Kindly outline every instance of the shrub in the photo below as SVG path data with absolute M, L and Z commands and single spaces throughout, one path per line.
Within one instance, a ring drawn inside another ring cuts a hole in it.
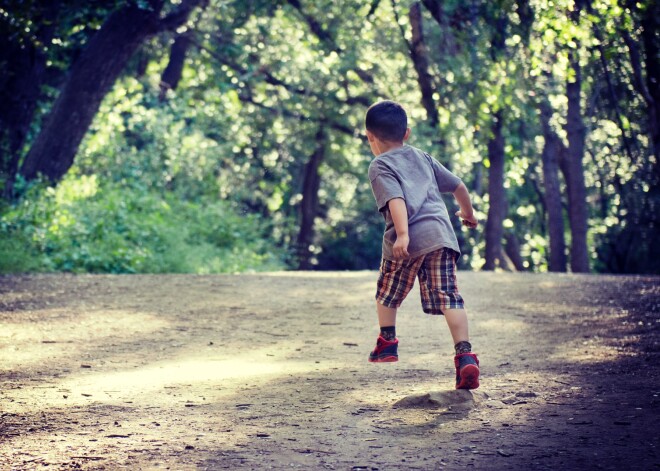
M 283 256 L 266 238 L 267 227 L 254 217 L 238 214 L 226 201 L 212 201 L 208 198 L 195 202 L 187 202 L 140 187 L 132 187 L 115 183 L 100 185 L 95 176 L 68 176 L 55 188 L 34 184 L 19 203 L 5 210 L 0 219 L 0 272 L 53 271 L 104 273 L 214 273 L 281 269 Z

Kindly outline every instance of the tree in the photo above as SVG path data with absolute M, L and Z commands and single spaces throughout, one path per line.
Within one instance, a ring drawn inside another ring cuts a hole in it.
M 578 59 L 575 54 L 569 53 L 571 73 L 566 85 L 566 93 L 568 104 L 566 123 L 566 130 L 568 142 L 565 164 L 563 168 L 567 184 L 569 206 L 568 210 L 571 229 L 571 271 L 576 272 L 589 272 L 589 256 L 587 244 L 588 216 L 583 164 L 586 131 L 581 112 L 581 91 L 582 85 L 581 68 Z
M 571 233 L 570 250 L 570 263 L 572 272 L 588 272 L 590 268 L 587 240 L 589 214 L 583 162 L 585 150 L 586 130 L 582 107 L 584 87 L 581 62 L 587 54 L 583 42 L 591 40 L 583 22 L 581 4 L 568 2 L 558 9 L 546 12 L 534 26 L 536 35 L 533 42 L 531 55 L 541 52 L 547 61 L 544 65 L 532 56 L 530 75 L 543 79 L 538 90 L 541 128 L 545 143 L 542 151 L 543 177 L 545 188 L 545 207 L 548 215 L 549 249 L 549 270 L 554 271 L 564 271 L 564 225 L 559 192 L 561 187 L 557 174 L 557 166 L 564 177 L 567 199 L 567 210 Z M 566 101 L 565 113 L 557 113 L 550 103 L 550 97 L 563 95 Z M 566 145 L 552 123 L 554 117 L 563 115 L 563 128 L 566 138 Z M 563 90 L 555 85 L 564 82 Z
M 422 97 L 421 101 L 426 111 L 427 120 L 431 128 L 437 128 L 438 122 L 438 110 L 433 96 L 436 91 L 432 77 L 429 72 L 429 60 L 424 39 L 422 15 L 422 11 L 420 2 L 415 2 L 410 6 L 409 18 L 412 34 L 412 42 L 408 44 L 411 58 L 415 69 Z
M 138 47 L 149 37 L 159 32 L 174 29 L 187 21 L 191 12 L 202 0 L 185 0 L 169 15 L 162 17 L 163 1 L 151 0 L 147 8 L 132 2 L 112 13 L 97 33 L 91 39 L 71 69 L 59 94 L 46 118 L 38 135 L 21 165 L 20 174 L 29 181 L 41 174 L 53 182 L 59 181 L 73 163 L 76 152 L 102 101 Z
M 55 183 L 71 167 L 63 189 L 80 180 L 124 188 L 128 209 L 141 207 L 129 188 L 185 201 L 195 213 L 197 206 L 221 197 L 240 215 L 256 215 L 268 225 L 268 240 L 287 249 L 291 268 L 376 268 L 382 228 L 365 175 L 371 156 L 361 134 L 364 110 L 377 99 L 393 98 L 406 104 L 414 131 L 411 144 L 429 151 L 466 181 L 478 212 L 487 211 L 486 231 L 456 231 L 463 250 L 462 266 L 567 271 L 568 256 L 576 272 L 591 264 L 596 271 L 657 271 L 658 206 L 657 111 L 657 7 L 648 1 L 612 0 L 556 0 L 551 9 L 545 0 L 504 0 L 492 2 L 395 1 L 345 2 L 300 0 L 236 2 L 209 0 L 209 8 L 199 8 L 203 2 L 130 1 L 70 2 L 31 2 L 0 0 L 0 64 L 0 146 L 3 183 L 23 165 L 26 175 L 41 172 Z M 233 234 L 214 235 L 216 226 L 202 237 L 204 243 L 230 243 Z M 33 198 L 42 186 L 30 186 L 21 198 Z M 21 199 L 0 206 L 15 208 Z
M 637 86 L 645 100 L 648 108 L 648 126 L 653 145 L 652 152 L 655 157 L 656 177 L 660 176 L 660 50 L 660 40 L 658 33 L 660 22 L 660 5 L 654 1 L 647 1 L 640 4 L 641 8 L 641 34 L 645 52 L 645 61 L 646 83 L 640 77 L 640 65 L 637 57 L 638 53 L 634 42 L 630 38 L 629 32 L 625 31 L 626 42 L 630 48 L 631 60 L 635 73 Z
M 550 124 L 553 112 L 549 103 L 545 99 L 540 102 L 540 120 L 543 132 L 544 142 L 542 153 L 542 162 L 544 191 L 544 201 L 548 219 L 549 252 L 548 259 L 548 270 L 554 272 L 565 272 L 567 266 L 565 237 L 564 232 L 564 219 L 562 205 L 562 197 L 559 176 L 560 162 L 563 158 L 564 148 L 562 141 Z
M 484 270 L 494 270 L 499 260 L 502 266 L 503 254 L 504 221 L 507 215 L 508 207 L 506 190 L 504 185 L 505 175 L 505 141 L 503 133 L 504 110 L 496 102 L 493 106 L 498 107 L 494 112 L 493 120 L 490 128 L 492 135 L 487 145 L 489 162 L 488 181 L 489 206 L 485 232 L 486 248 Z M 496 13 L 488 12 L 486 16 L 491 38 L 490 43 L 490 57 L 494 65 L 501 61 L 506 52 L 506 39 L 508 23 L 508 13 L 503 5 L 496 5 Z M 498 90 L 500 95 L 507 92 L 502 87 Z
M 315 139 L 316 143 L 316 147 L 304 167 L 304 172 L 301 204 L 300 205 L 300 228 L 298 234 L 296 243 L 297 247 L 298 269 L 307 270 L 313 268 L 312 259 L 313 253 L 310 249 L 314 239 L 314 221 L 319 213 L 319 198 L 318 194 L 320 186 L 320 181 L 319 168 L 326 155 L 327 141 L 327 132 L 323 123 L 320 123 Z
M 505 156 L 503 130 L 503 113 L 500 109 L 494 115 L 492 129 L 492 136 L 488 143 L 489 173 L 488 183 L 489 207 L 485 230 L 485 241 L 486 241 L 484 270 L 494 270 L 497 262 L 502 259 L 503 251 L 502 242 L 504 234 L 503 222 L 506 217 L 507 209 L 507 197 L 504 185 L 505 169 Z
M 99 1 L 90 6 L 87 2 L 69 2 L 69 9 L 64 9 L 61 1 L 43 2 L 23 2 L 4 0 L 0 7 L 0 39 L 0 101 L 3 105 L 0 109 L 0 172 L 3 176 L 3 195 L 7 200 L 14 197 L 14 182 L 34 122 L 39 119 L 41 111 L 48 99 L 46 89 L 59 86 L 65 74 L 64 61 L 71 60 L 78 55 L 94 24 L 114 6 L 114 0 Z
M 170 54 L 168 64 L 161 75 L 160 88 L 160 101 L 164 100 L 168 91 L 176 89 L 182 76 L 186 55 L 192 43 L 192 31 L 186 30 L 185 32 L 178 34 L 172 43 L 170 50 Z

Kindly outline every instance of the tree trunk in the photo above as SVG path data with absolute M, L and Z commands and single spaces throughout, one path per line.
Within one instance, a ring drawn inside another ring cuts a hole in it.
M 27 54 L 22 50 L 12 51 L 11 56 L 15 57 L 11 61 L 14 74 L 9 78 L 8 82 L 1 87 L 0 100 L 3 104 L 0 108 L 0 162 L 2 166 L 0 169 L 5 176 L 3 194 L 6 199 L 12 198 L 15 178 L 17 173 L 23 147 L 37 106 L 46 69 L 46 59 L 44 54 L 31 46 L 25 46 L 31 49 Z M 9 50 L 6 45 L 2 45 L 3 40 L 0 44 L 0 49 Z
M 40 132 L 23 162 L 20 172 L 28 181 L 42 174 L 52 182 L 58 182 L 73 164 L 74 158 L 80 144 L 103 100 L 134 52 L 147 37 L 165 29 L 173 29 L 183 24 L 194 7 L 199 4 L 201 0 L 185 0 L 167 17 L 160 19 L 160 14 L 163 4 L 161 0 L 152 0 L 150 9 L 144 9 L 132 4 L 111 14 L 97 33 L 92 37 L 79 58 L 72 66 L 64 85 L 45 121 Z
M 649 124 L 651 137 L 653 145 L 653 153 L 655 157 L 655 168 L 656 177 L 660 177 L 660 110 L 658 109 L 660 106 L 660 40 L 658 36 L 660 13 L 660 5 L 656 2 L 647 2 L 646 8 L 641 22 L 642 28 L 641 34 L 645 52 L 646 86 L 650 98 L 647 102 L 649 113 Z
M 320 184 L 319 168 L 326 155 L 327 137 L 325 127 L 322 123 L 317 132 L 315 140 L 317 147 L 304 168 L 302 199 L 300 208 L 301 216 L 300 228 L 297 241 L 298 270 L 308 270 L 313 268 L 312 258 L 313 254 L 310 248 L 314 239 L 314 220 L 318 214 L 319 206 L 319 202 L 318 193 Z
M 567 81 L 567 93 L 568 103 L 566 129 L 568 141 L 567 157 L 569 210 L 569 217 L 571 229 L 571 271 L 576 272 L 589 272 L 589 256 L 587 242 L 588 218 L 588 209 L 586 199 L 586 188 L 584 176 L 583 162 L 586 130 L 581 116 L 581 71 L 578 58 L 572 55 L 570 62 L 575 74 L 574 81 Z
M 41 94 L 41 89 L 46 77 L 46 53 L 32 41 L 20 41 L 15 34 L 6 34 L 0 32 L 0 63 L 10 64 L 10 67 L 5 67 L 0 78 L 0 146 L 0 171 L 4 176 L 3 197 L 10 200 L 14 195 L 14 184 L 22 152 Z M 55 28 L 60 2 L 54 1 L 46 5 L 35 19 L 36 29 L 32 32 L 40 44 L 50 44 Z
M 77 150 L 103 99 L 114 83 L 133 53 L 150 32 L 154 30 L 158 19 L 158 12 L 144 10 L 134 6 L 129 6 L 112 14 L 93 38 L 71 70 L 67 80 L 21 168 L 21 173 L 27 180 L 34 179 L 40 173 L 53 182 L 60 180 L 72 165 Z
M 191 43 L 190 30 L 176 36 L 170 50 L 170 55 L 168 64 L 161 75 L 160 90 L 160 95 L 159 97 L 161 101 L 165 100 L 168 91 L 176 89 L 181 78 L 185 62 L 186 55 Z
M 488 144 L 488 154 L 490 163 L 488 188 L 489 200 L 489 207 L 485 231 L 486 250 L 484 270 L 494 270 L 502 252 L 503 224 L 508 207 L 504 185 L 505 167 L 504 138 L 502 132 L 502 110 L 495 113 L 492 128 L 492 136 Z
M 511 232 L 507 232 L 505 235 L 506 244 L 505 247 L 505 252 L 509 259 L 513 265 L 516 271 L 524 271 L 525 269 L 522 256 L 521 257 L 520 243 L 515 233 Z
M 552 110 L 548 102 L 543 101 L 540 107 L 540 119 L 545 142 L 542 152 L 543 176 L 545 193 L 544 198 L 545 207 L 548 215 L 549 250 L 548 261 L 548 269 L 552 272 L 565 272 L 567 263 L 564 222 L 561 199 L 561 193 L 559 175 L 559 164 L 563 150 L 563 144 L 560 138 L 554 131 L 550 125 Z
M 428 70 L 429 66 L 428 54 L 425 46 L 424 39 L 421 6 L 419 2 L 416 2 L 411 5 L 409 15 L 412 31 L 412 43 L 410 46 L 410 53 L 417 75 L 422 97 L 422 102 L 427 114 L 427 119 L 432 127 L 436 128 L 439 122 L 438 111 L 433 96 L 435 88 L 434 89 L 432 78 Z

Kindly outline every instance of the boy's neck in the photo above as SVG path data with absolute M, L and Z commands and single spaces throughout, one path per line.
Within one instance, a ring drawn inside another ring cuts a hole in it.
M 377 150 L 378 152 L 376 156 L 378 156 L 385 153 L 395 149 L 400 148 L 404 146 L 404 141 L 384 141 L 378 140 L 377 145 Z

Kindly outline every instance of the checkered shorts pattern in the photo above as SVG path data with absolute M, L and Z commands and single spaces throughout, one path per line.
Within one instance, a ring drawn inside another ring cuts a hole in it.
M 426 314 L 443 315 L 443 309 L 464 309 L 464 300 L 459 293 L 456 278 L 456 260 L 459 254 L 449 248 L 443 248 L 416 258 L 403 260 L 382 260 L 377 286 L 376 301 L 387 307 L 398 308 L 411 290 L 418 276 L 423 310 Z

